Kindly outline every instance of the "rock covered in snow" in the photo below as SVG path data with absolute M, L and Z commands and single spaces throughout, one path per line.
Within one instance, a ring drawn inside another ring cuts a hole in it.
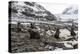
M 54 35 L 55 33 L 55 31 L 51 30 L 47 30 L 49 31 L 46 31 L 47 36 L 49 37 Z
M 70 35 L 70 31 L 67 29 L 60 29 L 60 33 L 59 37 L 64 40 L 71 38 L 72 38 Z

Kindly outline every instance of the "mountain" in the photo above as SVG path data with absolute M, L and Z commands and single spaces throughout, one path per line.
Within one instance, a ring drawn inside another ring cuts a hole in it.
M 12 5 L 10 7 L 9 5 L 9 10 L 11 10 L 11 20 L 18 20 L 22 21 L 27 20 L 36 20 L 47 21 L 51 21 L 56 20 L 55 14 L 54 16 L 51 12 L 50 12 L 47 10 L 42 6 L 34 2 L 28 2 L 16 1 L 12 1 L 8 3 Z
M 73 6 L 65 8 L 63 12 L 60 14 L 56 14 L 57 19 L 60 21 L 73 21 L 78 22 L 78 10 L 77 6 Z
M 66 14 L 69 15 L 74 14 L 78 14 L 78 8 L 76 7 L 69 7 L 65 9 L 62 14 Z

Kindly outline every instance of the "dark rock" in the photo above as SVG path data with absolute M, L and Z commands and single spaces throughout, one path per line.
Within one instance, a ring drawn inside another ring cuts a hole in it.
M 76 44 L 72 46 L 74 47 L 72 48 L 77 49 L 78 48 L 78 44 Z

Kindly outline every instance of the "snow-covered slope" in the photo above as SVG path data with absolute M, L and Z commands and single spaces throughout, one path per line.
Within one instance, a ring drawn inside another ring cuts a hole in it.
M 51 21 L 56 20 L 56 17 L 42 6 L 34 2 L 22 2 L 18 1 L 20 2 L 14 1 L 12 1 L 10 2 L 11 6 L 9 7 L 11 11 L 11 19 L 14 20 L 36 20 L 47 21 Z

